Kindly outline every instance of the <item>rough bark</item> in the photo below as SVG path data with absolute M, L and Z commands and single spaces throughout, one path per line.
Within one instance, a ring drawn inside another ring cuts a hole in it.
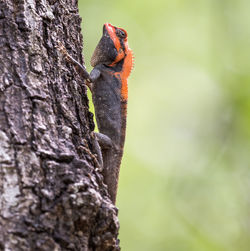
M 119 250 L 119 244 L 117 238 L 119 226 L 117 215 L 117 209 L 111 204 L 102 177 L 93 157 L 93 140 L 90 135 L 94 127 L 92 116 L 88 109 L 88 100 L 86 94 L 86 88 L 72 66 L 66 63 L 56 48 L 57 41 L 64 43 L 68 51 L 79 61 L 84 62 L 81 55 L 82 45 L 82 37 L 80 33 L 80 20 L 76 0 L 0 0 L 0 180 L 0 250 L 109 250 Z

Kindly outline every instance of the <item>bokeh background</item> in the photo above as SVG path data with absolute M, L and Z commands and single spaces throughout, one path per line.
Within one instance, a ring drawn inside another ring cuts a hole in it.
M 84 37 L 84 54 L 88 71 L 92 70 L 89 63 L 93 51 L 102 34 L 102 26 L 106 21 L 127 30 L 130 44 L 135 56 L 135 67 L 129 80 L 129 97 L 127 138 L 121 172 L 118 196 L 119 217 L 121 226 L 120 237 L 122 250 L 129 251 L 204 251 L 250 251 L 250 245 L 250 70 L 250 29 L 249 0 L 147 0 L 127 1 L 108 0 L 104 1 L 90 0 L 80 0 L 79 5 L 82 18 L 82 30 Z

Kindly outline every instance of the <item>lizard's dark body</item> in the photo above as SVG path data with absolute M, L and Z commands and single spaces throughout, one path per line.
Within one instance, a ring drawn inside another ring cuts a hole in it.
M 102 170 L 104 181 L 107 185 L 109 194 L 113 203 L 115 204 L 118 182 L 120 166 L 123 152 L 126 130 L 127 106 L 128 91 L 127 80 L 132 69 L 133 61 L 132 52 L 128 46 L 126 31 L 120 28 L 115 27 L 108 23 L 103 25 L 103 35 L 95 50 L 91 59 L 91 64 L 94 68 L 89 75 L 84 67 L 75 60 L 69 55 L 64 47 L 60 44 L 60 49 L 69 61 L 74 64 L 75 67 L 81 76 L 87 80 L 87 84 L 91 90 L 99 132 L 101 132 L 96 134 L 102 153 L 97 155 L 102 157 L 101 164 L 103 160 L 103 166 Z
M 96 120 L 98 125 L 99 132 L 111 138 L 112 146 L 107 148 L 100 143 L 102 150 L 103 162 L 104 166 L 103 171 L 103 175 L 105 184 L 108 184 L 108 190 L 112 200 L 115 201 L 120 167 L 122 157 L 126 131 L 127 105 L 127 101 L 121 101 L 121 86 L 122 84 L 119 78 L 115 74 L 119 68 L 121 69 L 123 62 L 119 62 L 121 64 L 114 67 L 108 67 L 102 64 L 95 67 L 93 71 L 99 70 L 100 74 L 99 78 L 93 83 L 92 90 L 92 97 L 95 109 Z

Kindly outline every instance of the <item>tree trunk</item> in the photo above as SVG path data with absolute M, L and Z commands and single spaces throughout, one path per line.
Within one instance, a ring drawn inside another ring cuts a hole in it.
M 55 250 L 119 250 L 119 243 L 117 239 L 119 225 L 117 217 L 117 210 L 108 197 L 106 187 L 95 160 L 94 151 L 94 139 L 90 136 L 94 128 L 92 115 L 89 111 L 85 85 L 74 70 L 72 66 L 65 61 L 56 47 L 58 41 L 62 42 L 73 57 L 82 63 L 82 37 L 80 33 L 80 20 L 76 0 L 0 0 L 0 181 L 0 250 L 42 250 L 46 251 Z

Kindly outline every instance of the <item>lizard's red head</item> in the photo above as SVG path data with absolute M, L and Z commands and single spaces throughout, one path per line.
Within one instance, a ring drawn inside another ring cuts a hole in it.
M 108 23 L 105 23 L 103 27 L 103 35 L 96 48 L 91 59 L 91 63 L 92 67 L 93 67 L 99 64 L 104 64 L 108 66 L 113 66 L 120 61 L 125 58 L 131 53 L 130 62 L 131 65 L 130 68 L 132 68 L 132 53 L 128 46 L 127 37 L 127 33 L 124 29 L 115 27 Z

